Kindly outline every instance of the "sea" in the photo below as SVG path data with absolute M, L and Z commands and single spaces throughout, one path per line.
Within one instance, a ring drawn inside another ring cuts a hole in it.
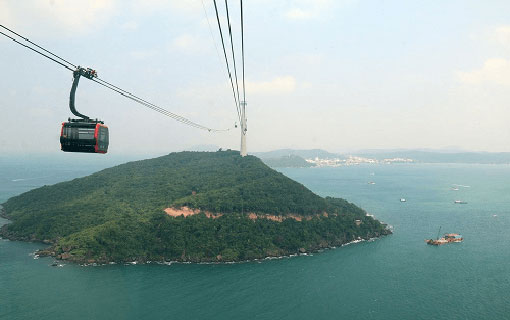
M 383 164 L 321 168 L 290 168 L 278 170 L 322 196 L 342 197 L 358 205 L 393 228 L 393 234 L 376 240 L 357 243 L 304 256 L 231 264 L 110 265 L 93 267 L 70 264 L 54 267 L 52 258 L 34 259 L 33 253 L 43 244 L 0 240 L 0 319 L 301 319 L 510 319 L 510 165 L 458 164 Z M 47 160 L 0 161 L 0 204 L 11 197 L 34 188 L 85 176 L 115 163 L 69 161 L 63 164 Z M 461 233 L 465 241 L 436 247 L 425 244 L 424 240 L 437 237 L 440 227 L 442 233 Z M 467 203 L 455 204 L 456 199 Z M 0 224 L 9 223 L 3 218 Z

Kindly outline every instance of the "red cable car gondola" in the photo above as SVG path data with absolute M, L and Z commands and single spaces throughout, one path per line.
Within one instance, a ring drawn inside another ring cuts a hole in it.
M 103 124 L 103 122 L 74 122 L 71 121 L 67 122 L 63 122 L 62 125 L 60 140 L 62 151 L 69 152 L 101 153 L 106 153 L 107 151 L 109 142 L 108 127 Z
M 95 70 L 78 67 L 73 73 L 73 82 L 70 94 L 70 111 L 74 114 L 82 119 L 68 119 L 68 122 L 62 122 L 60 138 L 61 150 L 67 152 L 103 153 L 106 153 L 109 145 L 109 132 L 108 127 L 104 125 L 104 122 L 97 119 L 93 120 L 77 111 L 74 106 L 75 92 L 81 76 L 91 79 L 98 76 Z

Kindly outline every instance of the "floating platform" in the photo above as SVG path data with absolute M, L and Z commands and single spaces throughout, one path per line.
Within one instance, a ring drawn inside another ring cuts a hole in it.
M 437 239 L 431 239 L 425 240 L 426 243 L 430 245 L 435 245 L 437 246 L 450 243 L 458 243 L 463 241 L 463 239 L 462 235 L 454 233 L 449 233 L 451 234 L 446 234 L 442 237 Z

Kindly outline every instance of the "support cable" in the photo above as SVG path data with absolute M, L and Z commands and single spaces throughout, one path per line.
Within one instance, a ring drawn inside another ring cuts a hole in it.
M 103 80 L 97 81 L 101 79 L 90 79 L 93 81 L 109 89 L 118 93 L 122 96 L 140 104 L 146 107 L 158 112 L 171 118 L 175 120 L 193 127 L 199 129 L 206 130 L 210 132 L 219 132 L 228 131 L 231 129 L 214 129 L 203 126 L 192 121 L 184 117 L 178 115 L 158 106 L 140 98 L 116 86 L 112 85 L 107 82 Z
M 55 62 L 59 64 L 67 69 L 71 71 L 75 71 L 74 70 L 65 64 L 59 61 L 58 61 L 51 57 L 37 50 L 18 41 L 14 38 L 0 31 L 0 35 L 1 34 L 9 38 L 15 42 L 16 43 L 33 51 Z
M 27 38 L 22 36 L 14 31 L 0 24 L 0 28 L 1 27 L 7 30 L 12 33 L 28 42 L 38 48 L 63 61 L 72 66 L 73 66 L 76 70 L 77 66 L 59 56 L 34 43 Z M 25 46 L 28 48 L 31 48 L 27 46 Z M 17 40 L 12 39 L 15 41 Z
M 244 47 L 244 31 L 243 6 L 243 2 L 244 1 L 240 0 L 240 4 L 241 24 L 241 33 L 242 55 L 242 80 L 243 102 L 243 121 L 245 117 L 246 119 L 246 105 L 245 78 Z M 245 135 L 247 130 L 244 123 L 243 127 L 241 129 L 243 135 Z
M 97 78 L 88 78 L 91 80 L 105 87 L 118 93 L 123 96 L 151 109 L 182 123 L 198 129 L 206 130 L 210 132 L 221 132 L 228 131 L 231 129 L 214 129 L 200 125 L 184 117 L 178 115 L 145 100 L 127 91 L 104 80 Z M 73 72 L 80 68 L 68 61 L 36 44 L 12 30 L 0 24 L 0 26 L 15 35 L 23 39 L 34 46 L 53 56 L 52 57 L 19 41 L 13 37 L 1 31 L 0 32 L 3 35 L 16 43 L 41 55 L 47 58 Z M 63 61 L 55 60 L 57 58 Z M 71 65 L 74 69 L 70 67 Z
M 204 0 L 201 0 L 202 5 L 206 18 L 211 36 L 216 52 L 218 58 L 221 64 L 221 59 L 218 47 L 214 37 L 214 35 L 211 24 L 210 23 L 209 16 L 206 9 L 204 2 Z
M 152 107 L 160 109 L 165 111 L 175 116 L 174 119 L 175 119 L 179 118 L 181 122 L 189 123 L 193 123 L 194 124 L 193 122 L 181 116 L 175 114 L 168 111 L 137 96 L 132 94 L 131 92 L 127 91 L 116 86 L 106 81 L 99 78 L 98 77 L 96 82 L 100 84 L 106 84 L 105 87 L 111 87 L 116 89 L 118 89 L 113 91 L 115 91 L 122 94 L 122 95 L 127 97 L 126 94 L 131 97 L 135 100 L 138 100 L 144 103 L 144 105 L 151 105 Z M 208 129 L 210 128 L 202 127 Z
M 236 95 L 234 87 L 233 81 L 228 62 L 227 54 L 226 53 L 223 35 L 221 26 L 217 7 L 216 0 L 213 0 L 215 9 L 216 16 L 220 33 L 225 61 L 226 63 L 228 75 L 230 80 L 233 94 L 237 111 L 240 123 L 241 122 L 240 105 L 238 102 L 238 98 Z
M 236 64 L 235 53 L 233 43 L 232 30 L 230 21 L 229 16 L 228 5 L 227 0 L 225 0 L 225 3 L 227 18 L 228 29 L 230 38 L 231 48 L 233 63 L 235 79 L 237 91 L 237 95 L 239 104 L 239 108 L 241 108 L 241 104 L 239 92 L 238 80 Z M 241 113 L 242 115 L 242 110 Z
M 245 88 L 245 72 L 244 53 L 244 32 L 243 13 L 243 2 L 244 1 L 240 0 L 240 4 L 241 22 L 241 31 L 242 51 L 242 70 L 243 76 L 242 80 L 243 90 L 243 99 L 244 103 L 246 101 Z

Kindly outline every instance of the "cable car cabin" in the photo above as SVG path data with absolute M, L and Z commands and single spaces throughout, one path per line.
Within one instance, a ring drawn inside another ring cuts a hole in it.
M 61 150 L 65 152 L 101 153 L 107 153 L 109 142 L 109 134 L 108 127 L 101 123 L 97 122 L 74 122 L 63 122 L 62 125 L 60 140 L 61 146 Z

